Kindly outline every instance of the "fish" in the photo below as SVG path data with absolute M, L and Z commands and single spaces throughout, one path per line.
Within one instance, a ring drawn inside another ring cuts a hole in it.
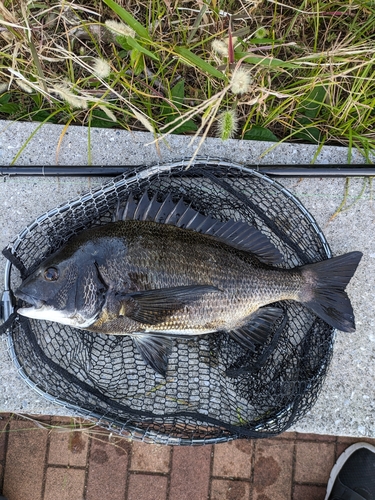
M 157 193 L 150 197 L 146 191 L 137 198 L 131 193 L 125 203 L 117 207 L 112 222 L 86 229 L 75 235 L 58 250 L 46 258 L 21 284 L 15 292 L 16 297 L 27 304 L 16 311 L 19 315 L 40 320 L 49 320 L 83 330 L 102 334 L 131 336 L 143 360 L 162 376 L 166 376 L 168 361 L 175 339 L 192 338 L 216 332 L 225 332 L 245 349 L 253 352 L 268 341 L 272 331 L 284 317 L 284 310 L 275 303 L 286 300 L 299 301 L 331 326 L 344 332 L 355 331 L 354 313 L 345 288 L 354 274 L 362 256 L 362 252 L 354 251 L 340 256 L 290 269 L 282 268 L 283 258 L 281 252 L 264 233 L 246 221 L 232 219 L 223 221 L 197 211 L 185 199 Z

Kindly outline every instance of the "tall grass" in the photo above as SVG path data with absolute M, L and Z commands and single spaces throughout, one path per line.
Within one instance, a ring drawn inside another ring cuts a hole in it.
M 375 34 L 375 4 L 371 1 L 275 0 L 186 2 L 165 0 L 118 0 L 28 1 L 0 1 L 0 117 L 10 119 L 144 130 L 152 132 L 156 140 L 171 132 L 198 135 L 201 142 L 207 136 L 230 137 L 325 144 L 340 144 L 360 149 L 367 158 L 375 147 Z

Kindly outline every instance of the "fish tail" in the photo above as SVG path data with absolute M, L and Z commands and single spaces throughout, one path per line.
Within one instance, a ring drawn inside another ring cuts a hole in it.
M 350 300 L 345 291 L 347 285 L 354 274 L 363 254 L 355 251 L 330 259 L 320 262 L 303 266 L 300 269 L 301 273 L 304 278 L 304 285 L 299 295 L 299 300 L 329 324 L 340 331 L 349 332 L 355 331 L 354 315 Z

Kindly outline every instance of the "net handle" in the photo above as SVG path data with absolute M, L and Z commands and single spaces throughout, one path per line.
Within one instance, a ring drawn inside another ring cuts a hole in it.
M 259 165 L 255 164 L 246 166 L 262 174 L 274 177 L 336 177 L 370 177 L 375 176 L 375 167 L 363 166 L 355 166 L 348 164 L 318 166 L 302 164 L 296 165 Z M 135 165 L 113 166 L 94 166 L 84 165 L 82 166 L 9 166 L 0 168 L 0 176 L 28 176 L 47 177 L 64 176 L 75 177 L 112 177 L 120 175 L 131 169 L 135 169 Z

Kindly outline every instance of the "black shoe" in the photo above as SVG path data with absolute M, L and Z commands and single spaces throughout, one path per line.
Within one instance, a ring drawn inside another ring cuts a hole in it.
M 349 447 L 339 457 L 331 472 L 326 493 L 325 500 L 375 500 L 375 446 L 365 443 L 359 442 Z

